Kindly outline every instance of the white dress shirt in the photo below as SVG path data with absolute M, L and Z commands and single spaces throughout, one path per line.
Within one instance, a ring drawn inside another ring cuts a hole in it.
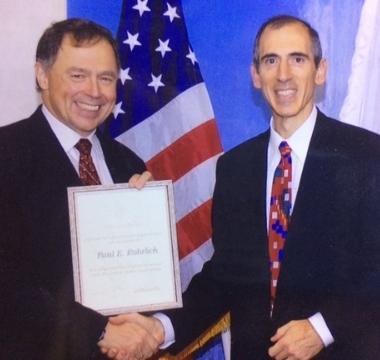
M 86 137 L 82 136 L 66 125 L 54 117 L 44 104 L 42 107 L 42 111 L 56 137 L 72 163 L 79 176 L 79 160 L 80 156 L 79 151 L 74 147 L 81 138 L 87 138 L 92 143 L 91 156 L 98 174 L 101 184 L 106 185 L 113 184 L 112 177 L 106 164 L 104 156 L 99 140 L 95 134 L 96 130 Z
M 279 149 L 279 145 L 282 141 L 286 141 L 291 148 L 292 168 L 291 197 L 291 214 L 295 204 L 301 177 L 309 146 L 312 134 L 316 123 L 317 111 L 315 106 L 311 113 L 304 123 L 287 139 L 282 138 L 273 128 L 273 118 L 271 119 L 270 132 L 270 137 L 268 147 L 267 164 L 268 162 L 267 173 L 266 201 L 267 221 L 267 227 L 269 230 L 269 221 L 270 201 L 273 179 L 275 170 L 279 163 L 281 157 Z M 308 319 L 322 340 L 325 347 L 334 342 L 334 339 L 325 322 L 321 313 L 316 313 Z M 285 257 L 286 255 L 286 247 L 285 249 Z

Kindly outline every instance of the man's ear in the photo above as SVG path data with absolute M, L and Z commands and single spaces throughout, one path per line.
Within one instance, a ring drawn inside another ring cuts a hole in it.
M 48 85 L 49 82 L 48 79 L 47 71 L 42 64 L 38 61 L 37 61 L 35 65 L 35 72 L 36 80 L 39 86 L 42 90 L 47 90 L 49 86 Z
M 261 89 L 261 79 L 257 69 L 255 65 L 256 64 L 251 64 L 250 70 L 251 74 L 252 81 L 255 88 L 260 89 Z
M 317 70 L 315 77 L 315 84 L 319 86 L 324 84 L 326 80 L 327 76 L 327 71 L 328 67 L 326 59 L 321 59 L 319 64 Z

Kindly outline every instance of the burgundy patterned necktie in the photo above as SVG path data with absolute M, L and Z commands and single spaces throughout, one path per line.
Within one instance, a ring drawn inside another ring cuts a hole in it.
M 79 176 L 81 180 L 84 185 L 97 185 L 101 184 L 100 180 L 93 162 L 91 155 L 91 151 L 92 143 L 87 139 L 80 139 L 75 146 L 78 150 L 80 154 L 79 165 Z
M 270 259 L 271 281 L 271 298 L 272 310 L 274 304 L 281 263 L 284 256 L 284 248 L 288 233 L 288 228 L 290 219 L 291 203 L 292 160 L 291 157 L 291 149 L 286 141 L 282 141 L 279 146 L 279 150 L 281 154 L 281 158 L 279 164 L 275 170 L 270 201 L 270 210 L 269 214 L 270 218 L 269 222 L 268 243 Z

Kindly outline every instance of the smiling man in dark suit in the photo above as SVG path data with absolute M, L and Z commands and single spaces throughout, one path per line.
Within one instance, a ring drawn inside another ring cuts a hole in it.
M 77 359 L 86 360 L 100 355 L 97 344 L 101 338 L 118 347 L 139 355 L 150 356 L 158 342 L 141 327 L 135 324 L 113 325 L 103 316 L 79 304 L 74 301 L 72 265 L 67 193 L 67 187 L 84 185 L 109 184 L 129 181 L 132 186 L 140 187 L 142 183 L 150 177 L 142 160 L 129 149 L 112 139 L 102 135 L 97 129 L 112 112 L 116 97 L 116 84 L 119 72 L 119 63 L 116 44 L 108 30 L 92 22 L 78 19 L 70 19 L 53 24 L 44 32 L 37 47 L 35 71 L 38 88 L 41 94 L 43 104 L 29 118 L 0 129 L 0 228 L 0 257 L 1 297 L 0 316 L 4 333 L 0 337 L 0 354 L 2 359 L 35 359 L 42 360 Z M 142 339 L 149 344 L 143 353 L 139 343 Z
M 218 161 L 213 202 L 213 240 L 215 252 L 212 258 L 192 281 L 183 298 L 185 308 L 168 312 L 173 328 L 164 321 L 160 336 L 165 333 L 166 344 L 176 341 L 169 350 L 180 350 L 227 311 L 231 311 L 231 353 L 234 360 L 249 359 L 304 360 L 313 358 L 335 360 L 370 360 L 378 358 L 380 353 L 380 242 L 378 229 L 380 218 L 380 137 L 368 131 L 329 118 L 316 108 L 314 101 L 316 87 L 324 84 L 327 70 L 326 62 L 323 58 L 318 34 L 308 23 L 291 16 L 278 16 L 267 21 L 260 29 L 256 38 L 252 74 L 254 86 L 261 90 L 273 113 L 269 130 L 227 152 Z M 136 321 L 148 328 L 158 320 L 135 315 L 118 317 L 118 321 Z M 174 328 L 174 337 L 168 336 Z

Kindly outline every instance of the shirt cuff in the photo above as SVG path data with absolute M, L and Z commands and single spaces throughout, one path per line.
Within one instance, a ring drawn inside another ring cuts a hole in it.
M 164 342 L 160 345 L 159 349 L 165 349 L 171 345 L 175 342 L 175 335 L 173 326 L 169 317 L 162 313 L 156 313 L 152 315 L 154 317 L 162 323 L 164 329 L 165 335 Z
M 334 342 L 334 339 L 321 313 L 319 312 L 308 318 L 309 322 L 310 322 L 314 329 L 320 337 L 325 347 L 329 346 L 330 345 Z

